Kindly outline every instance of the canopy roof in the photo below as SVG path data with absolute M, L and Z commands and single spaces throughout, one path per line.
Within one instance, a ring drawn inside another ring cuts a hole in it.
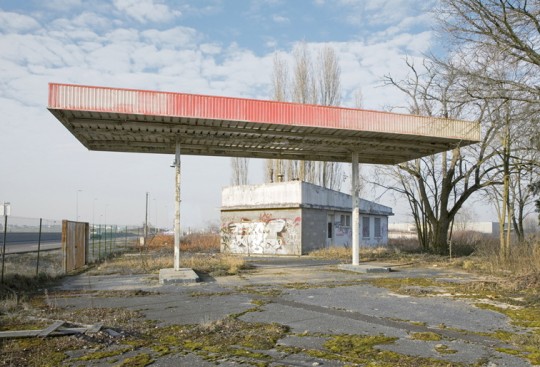
M 50 83 L 49 88 L 48 110 L 89 150 L 175 154 L 176 141 L 180 141 L 182 154 L 193 155 L 244 157 L 351 162 L 351 152 L 358 151 L 360 163 L 394 164 L 477 142 L 480 137 L 479 123 L 464 121 L 355 109 L 259 100 L 175 93 Z

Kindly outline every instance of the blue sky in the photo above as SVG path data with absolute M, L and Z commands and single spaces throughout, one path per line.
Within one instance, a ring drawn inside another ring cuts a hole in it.
M 143 221 L 145 192 L 150 192 L 150 220 L 164 226 L 172 223 L 174 172 L 169 167 L 172 156 L 89 152 L 47 111 L 47 82 L 71 83 L 267 99 L 271 96 L 272 61 L 276 52 L 289 61 L 295 44 L 303 41 L 313 52 L 325 45 L 335 47 L 342 71 L 343 105 L 354 106 L 354 94 L 360 89 L 364 97 L 363 106 L 370 109 L 386 109 L 405 105 L 404 98 L 394 89 L 382 86 L 382 76 L 390 74 L 398 80 L 406 76 L 405 57 L 418 62 L 437 45 L 432 11 L 437 4 L 435 0 L 294 0 L 211 0 L 189 1 L 135 0 L 92 1 L 73 0 L 27 1 L 0 0 L 0 108 L 3 118 L 0 124 L 0 201 L 11 201 L 13 216 L 55 218 L 75 218 L 78 189 L 80 219 L 135 224 Z M 229 158 L 183 157 L 182 220 L 186 228 L 218 221 L 221 188 L 230 182 Z M 261 162 L 253 160 L 250 166 L 251 183 L 262 183 Z M 380 199 L 381 203 L 394 206 L 391 197 Z M 406 219 L 406 212 L 398 210 L 396 219 Z

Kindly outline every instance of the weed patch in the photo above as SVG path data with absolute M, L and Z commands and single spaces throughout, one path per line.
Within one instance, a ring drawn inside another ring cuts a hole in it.
M 234 317 L 229 317 L 213 322 L 199 325 L 183 326 L 175 326 L 159 329 L 154 333 L 160 345 L 195 353 L 207 360 L 212 361 L 224 359 L 234 360 L 241 363 L 249 363 L 268 360 L 269 356 L 261 351 L 272 349 L 276 346 L 277 341 L 288 332 L 288 328 L 279 324 L 249 323 Z
M 439 344 L 434 347 L 435 351 L 441 354 L 453 354 L 457 353 L 457 350 L 452 349 L 447 346 L 448 345 Z
M 144 367 L 154 362 L 150 355 L 146 353 L 142 353 L 133 357 L 127 358 L 119 364 L 116 366 L 121 367 Z
M 324 350 L 306 350 L 304 353 L 313 357 L 336 360 L 356 365 L 377 366 L 427 367 L 444 367 L 448 366 L 448 362 L 430 358 L 408 356 L 378 348 L 379 345 L 384 345 L 393 344 L 398 338 L 388 337 L 383 335 L 373 336 L 347 335 L 339 335 L 337 336 L 331 336 L 324 344 Z
M 410 334 L 410 338 L 414 340 L 429 341 L 438 341 L 442 340 L 442 336 L 439 334 L 432 332 L 418 332 L 416 333 L 412 333 Z

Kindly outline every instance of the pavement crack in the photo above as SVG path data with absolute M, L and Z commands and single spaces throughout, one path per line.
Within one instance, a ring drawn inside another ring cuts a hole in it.
M 424 326 L 411 324 L 407 322 L 391 320 L 364 314 L 354 311 L 350 311 L 335 309 L 289 300 L 279 297 L 273 297 L 268 299 L 272 303 L 299 309 L 330 315 L 381 326 L 404 330 L 408 332 L 418 333 L 421 332 L 435 332 L 448 339 L 456 339 L 481 345 L 491 348 L 509 346 L 503 343 L 498 340 L 484 336 L 472 333 L 467 333 L 446 329 L 435 329 Z

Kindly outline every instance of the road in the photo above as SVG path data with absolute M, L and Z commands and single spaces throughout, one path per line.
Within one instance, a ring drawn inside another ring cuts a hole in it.
M 6 235 L 6 254 L 22 253 L 29 252 L 34 252 L 38 250 L 38 245 L 39 233 L 35 232 L 8 232 Z M 41 234 L 41 245 L 40 249 L 43 251 L 55 250 L 61 248 L 61 232 L 46 232 Z M 0 237 L 0 246 L 3 246 L 3 232 Z

